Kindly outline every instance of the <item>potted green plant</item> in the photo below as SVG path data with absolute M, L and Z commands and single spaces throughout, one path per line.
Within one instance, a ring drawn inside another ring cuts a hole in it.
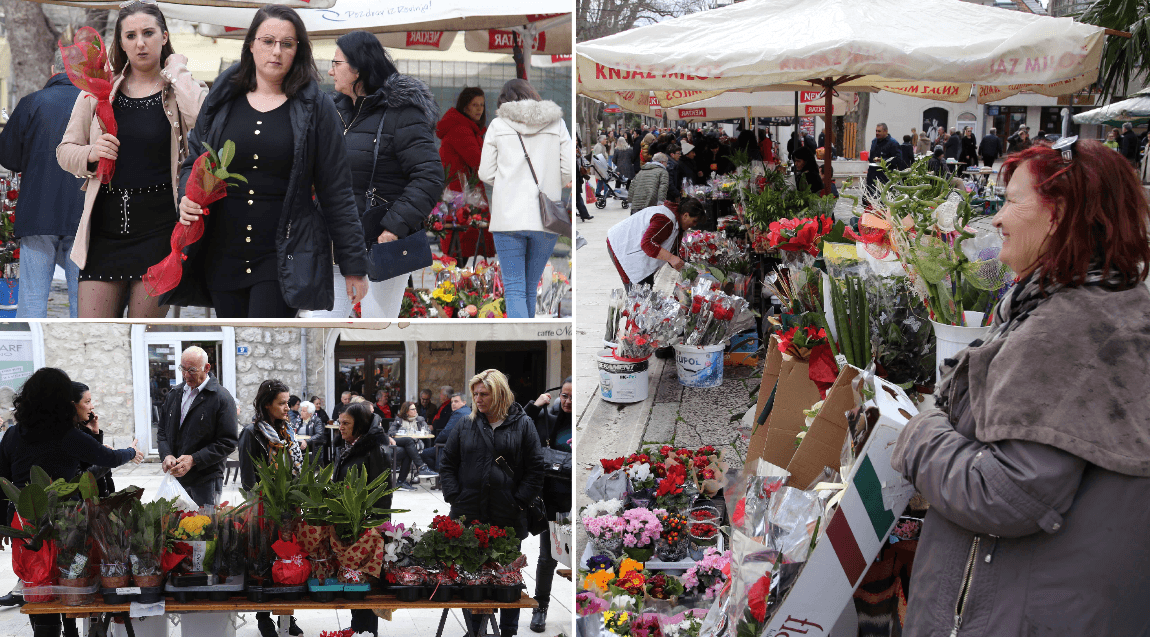
M 13 547 L 12 570 L 23 581 L 26 591 L 25 602 L 47 602 L 55 599 L 55 593 L 40 594 L 34 593 L 35 589 L 54 586 L 58 578 L 57 561 L 59 546 L 55 514 L 62 498 L 67 498 L 79 490 L 85 502 L 97 498 L 97 488 L 94 478 L 88 473 L 81 474 L 73 481 L 53 480 L 37 465 L 30 468 L 30 483 L 20 490 L 6 479 L 0 477 L 0 488 L 11 502 L 15 503 L 17 512 L 12 526 L 0 526 L 0 536 L 12 538 Z
M 74 590 L 61 595 L 61 604 L 68 606 L 80 606 L 92 603 L 95 591 L 87 592 L 93 572 L 90 563 L 91 548 L 90 505 L 89 501 L 61 503 L 57 508 L 55 525 L 59 549 L 56 562 L 59 573 L 59 586 Z
M 136 586 L 143 588 L 159 587 L 163 580 L 163 572 L 161 566 L 161 559 L 164 547 L 164 536 L 162 523 L 165 515 L 171 510 L 172 500 L 160 499 L 147 504 L 135 499 L 132 504 L 131 533 L 129 539 L 129 557 L 133 579 Z
M 371 587 L 364 574 L 381 572 L 384 549 L 384 541 L 377 527 L 389 519 L 392 514 L 407 511 L 378 508 L 376 504 L 385 496 L 393 492 L 388 481 L 388 472 L 384 472 L 374 480 L 369 481 L 366 470 L 354 465 L 348 472 L 343 482 L 333 483 L 324 500 L 329 513 L 328 521 L 333 525 L 332 547 L 340 567 L 338 578 L 345 586 L 345 597 L 349 599 L 361 599 Z
M 474 569 L 476 573 L 484 560 L 476 560 L 481 555 L 468 555 L 468 553 L 479 553 L 479 539 L 474 533 L 464 527 L 461 520 L 454 520 L 444 516 L 435 516 L 431 525 L 413 549 L 413 555 L 425 565 L 431 578 L 429 584 L 435 587 L 431 596 L 431 601 L 450 601 L 453 591 L 452 586 L 458 579 L 458 571 L 461 566 L 466 570 Z
M 520 542 L 513 528 L 505 528 L 492 525 L 488 531 L 491 549 L 491 562 L 494 568 L 492 574 L 492 592 L 495 600 L 508 603 L 518 601 L 520 596 L 519 592 L 523 585 L 522 569 L 527 565 L 526 556 L 520 551 Z
M 335 529 L 328 519 L 329 513 L 325 500 L 333 485 L 332 480 L 334 465 L 322 466 L 318 456 L 304 455 L 300 474 L 291 492 L 301 512 L 301 521 L 297 528 L 297 540 L 307 554 L 311 567 L 311 577 L 308 582 L 309 593 L 318 601 L 326 600 L 343 590 L 343 586 L 336 578 L 336 562 L 331 542 Z

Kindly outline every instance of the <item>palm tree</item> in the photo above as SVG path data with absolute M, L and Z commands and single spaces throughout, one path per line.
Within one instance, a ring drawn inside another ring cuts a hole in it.
M 1150 76 L 1150 0 L 1096 0 L 1081 15 L 1073 16 L 1081 22 L 1130 33 L 1130 38 L 1107 34 L 1100 69 L 1099 84 L 1102 100 L 1108 100 L 1114 96 L 1127 94 L 1131 80 L 1145 79 Z

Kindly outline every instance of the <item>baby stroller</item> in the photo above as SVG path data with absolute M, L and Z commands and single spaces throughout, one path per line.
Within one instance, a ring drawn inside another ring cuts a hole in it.
M 607 161 L 603 155 L 599 154 L 594 156 L 592 160 L 592 168 L 597 178 L 609 182 L 613 180 L 616 184 L 623 183 L 623 179 L 617 171 L 611 169 Z M 617 188 L 613 189 L 609 187 L 607 189 L 608 195 L 604 197 L 598 197 L 595 202 L 596 209 L 603 209 L 606 207 L 608 198 L 620 199 L 623 210 L 629 208 L 629 194 L 626 188 Z M 629 179 L 627 184 L 629 187 Z

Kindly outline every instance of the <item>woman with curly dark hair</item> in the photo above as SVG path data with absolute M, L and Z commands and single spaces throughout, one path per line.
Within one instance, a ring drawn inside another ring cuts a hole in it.
M 0 477 L 6 478 L 18 488 L 24 488 L 30 481 L 30 469 L 37 465 L 53 479 L 71 480 L 89 466 L 118 467 L 130 461 L 141 462 L 143 457 L 136 441 L 128 449 L 109 449 L 76 426 L 77 406 L 73 399 L 73 383 L 65 372 L 56 368 L 40 368 L 25 382 L 15 400 L 16 425 L 9 428 L 0 441 Z M 62 615 L 29 615 L 34 637 L 48 637 L 60 635 Z M 2 499 L 4 524 L 9 524 L 15 511 L 13 504 Z M 69 635 L 76 635 L 75 623 L 64 622 L 65 630 Z

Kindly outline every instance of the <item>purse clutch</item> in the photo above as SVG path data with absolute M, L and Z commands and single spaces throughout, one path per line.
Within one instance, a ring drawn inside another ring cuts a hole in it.
M 373 184 L 384 122 L 389 112 L 385 110 L 381 118 L 375 139 L 373 154 L 373 165 L 366 195 L 367 208 L 362 217 L 366 240 L 370 243 L 368 254 L 368 277 L 371 282 L 380 282 L 430 266 L 433 260 L 430 246 L 422 225 L 407 237 L 386 243 L 376 243 L 375 240 L 383 219 L 389 210 L 392 203 L 376 194 Z

